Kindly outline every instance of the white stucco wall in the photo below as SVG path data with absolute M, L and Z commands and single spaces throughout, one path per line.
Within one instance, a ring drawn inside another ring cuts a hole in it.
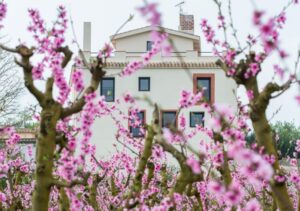
M 145 52 L 146 50 L 146 41 L 151 41 L 150 33 L 149 32 L 145 32 L 139 34 L 122 38 L 121 38 L 116 41 L 115 48 L 116 51 L 135 52 Z M 174 35 L 169 35 L 170 39 L 172 39 L 174 43 L 176 51 L 180 52 L 189 51 L 193 50 L 193 40 L 187 38 Z
M 193 91 L 193 74 L 198 73 L 206 74 L 204 73 L 214 74 L 215 80 L 215 103 L 220 104 L 225 104 L 230 105 L 235 111 L 236 107 L 236 98 L 233 91 L 236 91 L 236 85 L 232 80 L 227 78 L 222 70 L 218 69 L 204 69 L 206 68 L 185 70 L 176 68 L 158 68 L 154 69 L 143 69 L 128 77 L 121 78 L 117 74 L 123 69 L 107 69 L 107 76 L 115 78 L 115 99 L 120 98 L 125 92 L 129 92 L 136 97 L 142 97 L 145 95 L 154 102 L 158 104 L 162 109 L 173 110 L 178 109 L 178 102 L 180 98 L 180 92 L 184 89 Z M 117 129 L 111 117 L 107 116 L 100 119 L 96 118 L 95 123 L 92 128 L 93 134 L 91 142 L 96 145 L 97 151 L 97 156 L 110 156 L 115 150 L 113 144 L 119 145 L 115 140 L 115 136 Z M 141 53 L 132 54 L 132 52 L 146 52 L 146 43 L 150 38 L 150 32 L 144 33 L 130 34 L 130 36 L 120 38 L 115 40 L 115 45 L 116 51 L 115 56 L 109 59 L 110 62 L 127 62 L 136 59 L 140 59 Z M 200 57 L 196 51 L 193 51 L 193 42 L 197 36 L 192 37 L 177 36 L 176 33 L 169 35 L 175 44 L 177 51 L 182 52 L 181 56 L 185 62 L 196 63 L 207 63 L 215 61 L 216 57 Z M 150 77 L 151 83 L 149 92 L 138 92 L 138 77 Z M 147 102 L 141 101 L 136 101 L 139 108 L 146 111 L 146 122 L 151 124 L 153 108 Z M 153 62 L 162 62 L 166 63 L 179 61 L 176 54 L 172 54 L 168 58 L 159 54 L 154 57 Z M 198 106 L 193 106 L 192 108 L 186 109 L 181 112 L 186 117 L 188 131 L 189 129 L 189 111 L 204 111 Z M 84 77 L 84 82 L 88 85 L 90 78 L 90 73 L 85 70 Z M 203 137 L 197 136 L 191 140 L 191 146 L 197 146 L 197 140 Z M 124 113 L 128 114 L 128 107 L 122 104 L 120 108 Z M 207 125 L 209 121 L 209 115 L 205 112 L 205 124 Z M 128 124 L 127 120 L 121 122 L 127 127 Z M 100 96 L 100 86 L 96 93 Z
M 178 109 L 178 102 L 180 98 L 180 92 L 184 89 L 192 91 L 193 89 L 192 74 L 197 73 L 211 73 L 215 75 L 215 103 L 220 104 L 224 104 L 232 106 L 235 110 L 235 97 L 232 90 L 236 90 L 236 86 L 232 80 L 225 77 L 225 75 L 221 69 L 193 69 L 188 72 L 180 69 L 143 69 L 128 77 L 122 78 L 118 76 L 115 76 L 115 99 L 122 96 L 122 93 L 129 92 L 136 97 L 142 97 L 146 96 L 154 102 L 158 103 L 161 108 L 171 110 Z M 97 156 L 106 156 L 110 154 L 114 151 L 113 144 L 116 144 L 115 137 L 116 131 L 117 129 L 110 117 L 105 117 L 100 119 L 96 118 L 95 123 L 93 126 L 93 132 L 92 143 L 96 145 L 97 149 Z M 138 92 L 138 77 L 150 77 L 151 88 L 150 92 Z M 153 108 L 146 102 L 142 101 L 137 101 L 137 105 L 142 109 L 146 110 L 146 122 L 151 124 Z M 181 112 L 186 117 L 188 129 L 189 131 L 189 111 L 204 111 L 198 106 L 193 106 L 192 108 L 186 109 Z M 107 73 L 108 76 L 119 72 L 122 70 L 111 69 Z M 121 106 L 120 108 L 124 113 L 128 113 L 128 106 Z M 209 114 L 205 113 L 205 123 L 207 126 L 209 119 Z M 194 147 L 198 137 L 196 137 L 191 142 Z M 100 95 L 100 86 L 96 93 Z M 123 121 L 124 125 L 127 125 L 127 121 Z

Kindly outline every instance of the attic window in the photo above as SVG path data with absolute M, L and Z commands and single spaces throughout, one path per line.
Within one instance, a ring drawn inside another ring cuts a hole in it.
M 147 41 L 147 46 L 146 47 L 147 51 L 153 50 L 152 49 L 152 47 L 154 43 L 153 41 Z

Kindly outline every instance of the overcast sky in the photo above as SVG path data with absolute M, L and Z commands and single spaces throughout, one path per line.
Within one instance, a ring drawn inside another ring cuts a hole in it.
M 28 26 L 29 20 L 27 13 L 27 8 L 36 8 L 40 10 L 49 27 L 57 14 L 56 7 L 61 4 L 65 5 L 74 22 L 75 31 L 79 42 L 82 44 L 83 22 L 88 21 L 92 22 L 92 51 L 96 51 L 103 46 L 103 43 L 109 40 L 109 36 L 113 34 L 122 23 L 128 18 L 130 14 L 134 14 L 134 19 L 124 27 L 122 31 L 124 31 L 148 25 L 144 19 L 136 12 L 135 8 L 143 3 L 141 0 L 50 0 L 7 0 L 8 4 L 8 15 L 4 22 L 5 27 L 2 34 L 6 34 L 10 45 L 16 45 L 20 40 L 30 44 L 31 37 L 25 28 Z M 295 56 L 300 45 L 300 28 L 299 24 L 300 16 L 300 5 L 288 9 L 287 23 L 282 33 L 281 42 L 284 47 L 292 55 L 289 61 L 290 67 L 293 67 Z M 206 45 L 199 28 L 199 23 L 202 18 L 207 18 L 215 27 L 217 10 L 212 0 L 186 0 L 182 11 L 195 15 L 195 33 L 201 36 L 202 51 L 211 51 L 210 46 Z M 269 117 L 277 110 L 281 107 L 280 111 L 271 121 L 281 120 L 293 121 L 300 126 L 300 110 L 293 97 L 300 92 L 298 88 L 294 87 L 290 91 L 273 101 L 268 111 Z M 242 38 L 246 37 L 249 33 L 257 34 L 251 23 L 251 15 L 254 8 L 250 0 L 232 0 L 232 7 L 234 22 L 238 31 L 238 35 Z M 160 4 L 159 9 L 162 13 L 163 25 L 168 28 L 177 29 L 179 20 L 179 8 L 174 6 L 182 0 L 162 0 L 157 2 Z M 269 15 L 276 15 L 288 1 L 286 0 L 255 0 L 259 5 L 259 9 L 266 10 Z M 259 77 L 262 87 L 264 82 L 272 77 L 272 65 L 276 60 L 268 62 L 265 66 L 267 72 Z M 24 106 L 30 102 L 28 93 L 20 101 Z M 70 42 L 74 39 L 70 29 L 67 36 Z M 221 0 L 226 4 L 226 0 Z M 239 95 L 243 95 L 241 91 Z

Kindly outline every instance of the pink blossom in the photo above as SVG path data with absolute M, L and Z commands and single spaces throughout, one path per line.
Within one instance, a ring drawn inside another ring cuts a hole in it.
M 247 93 L 246 93 L 249 100 L 250 101 L 252 101 L 254 99 L 254 95 L 253 90 L 247 90 Z
M 300 95 L 299 95 L 295 97 L 296 100 L 299 105 L 300 105 Z
M 122 71 L 120 75 L 123 77 L 125 76 L 129 76 L 148 64 L 153 57 L 160 51 L 158 50 L 162 50 L 165 48 L 169 46 L 169 44 L 166 44 L 165 41 L 167 40 L 168 36 L 168 34 L 164 33 L 156 32 L 154 29 L 151 34 L 152 34 L 154 43 L 152 49 L 142 55 L 142 61 L 133 61 L 129 62 L 126 66 Z
M 212 130 L 216 132 L 220 132 L 221 130 L 221 122 L 219 118 L 213 117 L 212 117 L 209 122 L 209 125 Z
M 186 126 L 186 119 L 184 115 L 181 115 L 179 118 L 179 126 L 182 128 L 180 129 L 184 129 Z
M 245 73 L 244 76 L 247 80 L 248 78 L 256 76 L 257 74 L 260 70 L 259 64 L 257 63 L 250 63 L 249 68 Z
M 127 103 L 131 103 L 131 104 L 135 103 L 135 100 L 132 95 L 128 92 L 124 94 L 123 95 L 124 101 Z
M 213 41 L 214 43 L 215 33 L 211 26 L 209 26 L 206 19 L 202 19 L 200 24 L 202 31 L 203 32 L 207 42 L 209 43 L 213 43 Z
M 147 17 L 147 21 L 153 26 L 161 25 L 161 14 L 158 12 L 157 7 L 158 5 L 155 3 L 147 3 L 145 6 L 138 8 L 138 10 L 143 16 Z
M 218 27 L 219 28 L 225 27 L 225 20 L 224 16 L 220 15 L 218 17 L 219 22 Z
M 274 21 L 275 20 L 271 19 L 269 21 L 260 27 L 260 31 L 262 34 L 263 37 L 268 36 L 272 35 L 272 34 L 274 31 L 274 26 L 275 28 Z
M 6 195 L 2 192 L 0 192 L 0 202 L 5 202 L 7 200 Z
M 284 175 L 275 175 L 274 177 L 275 181 L 280 182 L 278 183 L 282 183 L 285 182 L 286 178 Z
M 0 3 L 0 22 L 3 21 L 3 20 L 6 16 L 7 11 L 7 7 L 6 2 L 5 4 L 2 0 Z M 0 25 L 0 29 L 1 28 L 4 26 Z
M 277 17 L 276 21 L 279 26 L 279 28 L 282 28 L 282 25 L 285 24 L 286 20 L 286 16 L 285 12 L 283 12 Z
M 100 58 L 104 57 L 106 58 L 111 57 L 113 50 L 114 50 L 111 44 L 109 43 L 105 43 L 105 44 L 102 50 L 100 52 L 99 50 L 98 57 Z
M 32 68 L 32 71 L 33 79 L 40 79 L 42 78 L 42 74 L 44 71 L 45 66 L 42 62 L 40 63 L 39 63 L 35 66 Z
M 279 50 L 279 56 L 283 59 L 288 57 L 288 54 L 283 50 Z
M 173 141 L 173 135 L 169 128 L 163 128 L 163 135 L 166 140 L 170 143 L 174 142 Z
M 260 203 L 256 200 L 258 199 L 252 198 L 254 199 L 251 199 L 247 202 L 245 206 L 242 210 L 243 211 L 260 211 L 261 209 Z
M 253 21 L 254 25 L 260 25 L 261 23 L 261 19 L 264 14 L 264 12 L 260 11 L 256 11 L 258 10 L 254 11 L 253 17 Z
M 187 164 L 192 170 L 195 174 L 199 174 L 201 172 L 201 168 L 198 161 L 196 159 L 195 160 L 193 156 L 190 156 L 187 160 L 186 162 Z
M 277 65 L 272 66 L 274 67 L 275 72 L 280 78 L 282 81 L 284 79 L 284 75 L 285 73 L 284 69 L 283 69 Z
M 232 206 L 240 203 L 244 196 L 244 194 L 243 190 L 241 186 L 237 181 L 233 180 L 229 187 L 228 191 L 225 193 L 226 203 Z
M 81 70 L 77 69 L 78 70 L 74 70 L 71 75 L 71 80 L 74 85 L 75 90 L 78 92 L 79 92 L 84 88 L 83 75 Z

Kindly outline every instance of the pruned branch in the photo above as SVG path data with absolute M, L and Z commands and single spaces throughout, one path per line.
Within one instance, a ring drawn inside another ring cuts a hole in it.
M 73 53 L 69 48 L 70 47 L 66 46 L 64 47 L 60 47 L 55 50 L 58 52 L 60 52 L 64 54 L 64 58 L 61 65 L 63 69 L 64 68 L 65 68 L 70 61 L 72 57 Z
M 90 176 L 90 173 L 87 173 L 84 177 L 83 179 L 79 180 L 74 180 L 69 183 L 67 182 L 56 179 L 53 179 L 51 183 L 51 186 L 55 186 L 59 188 L 69 188 L 73 187 L 77 185 L 85 185 L 89 184 L 87 182 Z
M 63 109 L 61 116 L 61 119 L 63 119 L 76 113 L 80 112 L 85 104 L 85 98 L 84 100 L 85 95 L 92 93 L 97 90 L 99 85 L 102 78 L 105 74 L 106 73 L 103 69 L 104 65 L 101 58 L 97 58 L 97 59 L 93 64 L 91 67 L 90 71 L 92 75 L 91 81 L 89 87 L 88 86 L 84 92 L 83 96 L 80 98 L 69 107 Z

